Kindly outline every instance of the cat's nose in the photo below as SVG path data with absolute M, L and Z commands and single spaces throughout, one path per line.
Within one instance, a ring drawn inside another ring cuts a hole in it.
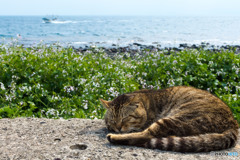
M 127 131 L 125 127 L 122 127 L 120 131 L 122 133 L 126 133 Z
M 116 127 L 119 133 L 120 131 L 121 133 L 122 126 L 121 125 L 117 125 Z

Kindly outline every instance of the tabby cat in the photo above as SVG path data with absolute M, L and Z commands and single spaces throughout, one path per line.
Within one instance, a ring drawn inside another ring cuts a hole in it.
M 117 97 L 112 101 L 107 101 L 100 99 L 102 105 L 107 108 L 105 119 L 107 129 L 124 134 L 108 134 L 107 138 L 110 142 L 115 144 L 130 145 L 148 148 L 181 152 L 207 152 L 225 149 L 235 146 L 237 139 L 239 126 L 237 122 L 234 118 L 230 109 L 223 101 L 206 91 L 205 91 L 191 87 L 181 86 L 174 87 L 158 90 L 141 90 L 121 95 Z

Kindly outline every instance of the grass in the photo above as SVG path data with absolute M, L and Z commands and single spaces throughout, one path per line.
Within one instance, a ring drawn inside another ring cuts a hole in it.
M 229 105 L 236 119 L 240 122 L 240 54 L 235 54 L 233 50 L 229 50 L 218 52 L 213 52 L 201 49 L 197 50 L 192 49 L 166 55 L 165 51 L 151 52 L 145 51 L 142 55 L 138 54 L 131 58 L 129 53 L 116 54 L 112 58 L 101 49 L 93 48 L 84 53 L 77 52 L 70 47 L 60 47 L 56 45 L 52 45 L 48 46 L 40 44 L 34 47 L 27 48 L 14 44 L 0 44 L 0 118 L 29 117 L 68 118 L 102 118 L 106 110 L 100 105 L 99 98 L 110 100 L 120 94 L 133 91 L 144 88 L 152 88 L 156 89 L 179 85 L 183 85 L 192 86 L 206 90 L 216 95 Z

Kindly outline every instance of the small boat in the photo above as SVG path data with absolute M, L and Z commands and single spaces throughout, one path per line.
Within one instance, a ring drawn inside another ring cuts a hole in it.
M 52 22 L 57 20 L 57 18 L 51 18 L 53 19 L 45 18 L 45 17 L 41 19 L 45 22 L 43 23 L 52 23 Z

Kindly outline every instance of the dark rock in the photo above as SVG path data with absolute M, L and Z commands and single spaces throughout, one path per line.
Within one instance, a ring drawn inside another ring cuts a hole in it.
M 140 48 L 141 49 L 148 49 L 149 46 L 145 45 L 141 45 Z
M 188 44 L 184 43 L 186 44 L 181 44 L 180 43 L 179 48 L 188 48 L 189 47 Z
M 210 44 L 211 43 L 201 42 L 200 46 L 201 48 L 205 48 L 209 46 Z
M 173 47 L 172 49 L 175 51 L 180 52 L 182 50 L 179 48 Z
M 135 153 L 131 155 L 133 155 L 133 156 L 137 157 L 139 155 Z
M 59 138 L 55 138 L 54 141 L 61 141 L 61 139 Z
M 124 47 L 120 46 L 115 45 L 117 44 L 112 44 L 112 46 L 110 47 L 105 47 L 93 48 L 86 45 L 85 47 L 73 48 L 76 52 L 80 52 L 83 53 L 89 51 L 87 50 L 91 50 L 94 53 L 98 53 L 96 52 L 100 51 L 95 49 L 100 49 L 107 53 L 110 57 L 114 57 L 115 54 L 119 53 L 123 53 L 127 52 L 130 53 L 130 57 L 135 57 L 133 56 L 137 53 L 141 55 L 145 53 L 147 52 L 145 51 L 151 52 L 162 51 L 165 53 L 164 54 L 168 55 L 174 52 L 179 52 L 183 50 L 184 49 L 196 49 L 198 50 L 203 49 L 208 50 L 212 52 L 219 52 L 222 50 L 233 50 L 235 54 L 239 54 L 240 52 L 240 46 L 238 45 L 227 45 L 219 46 L 211 45 L 208 43 L 202 42 L 200 45 L 196 44 L 190 45 L 186 43 L 178 45 L 180 46 L 178 47 L 169 47 L 161 48 L 161 45 L 153 46 L 155 45 L 146 45 L 138 43 L 129 44 L 129 45 Z
M 133 43 L 133 45 L 138 46 L 143 46 L 141 44 L 137 43 Z
M 70 146 L 70 149 L 74 150 L 78 149 L 76 150 L 83 150 L 87 149 L 87 145 L 83 144 L 78 144 Z
M 194 44 L 190 47 L 193 49 L 198 49 L 200 48 L 196 45 Z
M 113 48 L 109 50 L 113 53 L 117 53 L 117 49 L 115 48 Z
M 151 50 L 155 49 L 155 47 L 151 45 L 150 46 L 146 46 L 146 49 L 150 49 Z
M 240 50 L 240 45 L 234 45 L 234 48 L 239 48 Z

